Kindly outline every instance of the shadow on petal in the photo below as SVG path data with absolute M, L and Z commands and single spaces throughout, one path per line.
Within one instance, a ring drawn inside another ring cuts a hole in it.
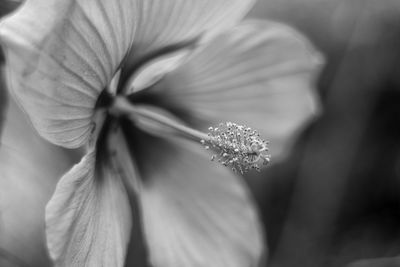
M 142 214 L 143 225 L 151 262 L 155 266 L 173 267 L 178 266 L 209 266 L 228 267 L 257 266 L 264 251 L 264 237 L 254 203 L 244 182 L 228 169 L 210 160 L 210 155 L 201 146 L 187 141 L 152 137 L 137 130 L 124 127 L 124 132 L 131 150 L 135 153 L 139 172 L 141 176 L 139 192 L 139 201 Z

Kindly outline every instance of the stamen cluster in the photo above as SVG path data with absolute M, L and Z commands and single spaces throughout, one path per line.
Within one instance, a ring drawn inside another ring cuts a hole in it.
M 267 154 L 268 148 L 268 141 L 263 140 L 257 131 L 245 126 L 230 122 L 220 123 L 218 127 L 209 127 L 208 140 L 200 140 L 206 149 L 211 149 L 218 152 L 218 154 L 214 154 L 211 158 L 212 161 L 216 159 L 223 165 L 231 167 L 234 172 L 239 172 L 243 174 L 251 169 L 254 169 L 260 172 L 260 167 L 269 163 L 270 159 L 270 155 Z

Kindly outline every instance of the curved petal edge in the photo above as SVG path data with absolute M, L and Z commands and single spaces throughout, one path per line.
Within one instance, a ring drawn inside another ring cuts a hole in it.
M 128 197 L 117 171 L 103 165 L 100 170 L 95 170 L 95 152 L 90 152 L 66 174 L 60 179 L 54 194 L 46 208 L 46 226 L 47 242 L 50 254 L 56 266 L 71 267 L 124 266 L 126 251 L 129 240 L 131 227 L 131 215 Z

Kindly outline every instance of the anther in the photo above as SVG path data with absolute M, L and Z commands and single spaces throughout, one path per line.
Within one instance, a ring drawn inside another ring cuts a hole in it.
M 260 167 L 269 163 L 270 159 L 270 155 L 266 153 L 268 150 L 268 141 L 261 139 L 258 132 L 246 126 L 239 125 L 232 122 L 218 124 L 218 127 L 209 127 L 208 138 L 200 141 L 206 149 L 212 149 L 217 151 L 220 155 L 213 155 L 211 158 L 212 162 L 217 158 L 222 165 L 231 167 L 234 172 L 239 172 L 243 174 L 251 169 L 254 169 L 260 172 Z

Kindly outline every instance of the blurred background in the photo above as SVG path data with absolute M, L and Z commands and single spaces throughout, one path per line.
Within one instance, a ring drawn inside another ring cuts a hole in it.
M 280 162 L 275 162 L 260 174 L 248 174 L 247 178 L 258 202 L 267 233 L 269 252 L 268 260 L 261 266 L 284 267 L 344 266 L 351 267 L 389 267 L 400 266 L 400 0 L 260 0 L 249 16 L 283 22 L 292 26 L 307 36 L 326 58 L 326 64 L 318 81 L 316 89 L 321 99 L 323 112 L 320 117 L 305 127 L 286 159 Z M 18 181 L 0 180 L 0 266 L 47 267 L 49 263 L 44 243 L 43 222 L 43 207 L 50 196 L 56 181 L 43 177 L 34 181 L 22 178 L 32 175 L 30 165 L 45 166 L 54 159 L 44 156 L 59 148 L 44 144 L 37 136 L 32 139 L 38 148 L 39 162 L 27 162 Z M 48 177 L 59 177 L 73 160 L 73 155 L 65 153 L 53 170 L 48 170 Z M 0 0 L 0 16 L 5 15 L 17 6 L 18 1 Z M 6 97 L 2 84 L 0 90 L 0 116 L 4 116 Z M 13 127 L 34 136 L 27 127 L 16 123 Z M 10 156 L 3 153 L 0 157 L 0 165 Z M 22 143 L 18 151 L 26 152 Z M 5 131 L 5 138 L 12 141 Z

